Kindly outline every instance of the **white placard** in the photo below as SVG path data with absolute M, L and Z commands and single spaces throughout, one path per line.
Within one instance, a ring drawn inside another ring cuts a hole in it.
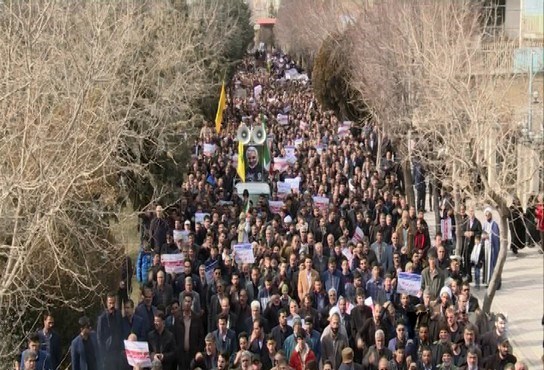
M 350 121 L 344 121 L 338 128 L 338 136 L 341 138 L 346 136 L 350 133 L 350 129 L 352 125 L 352 122 Z
M 213 276 L 214 269 L 218 266 L 218 260 L 216 260 L 205 266 L 205 273 L 207 282 L 209 285 L 213 284 L 214 279 Z
M 183 240 L 181 241 L 186 242 L 188 239 L 189 231 L 185 230 L 173 230 L 173 236 L 174 242 L 178 243 L 176 242 L 179 240 Z
M 239 264 L 245 263 L 252 264 L 255 262 L 254 252 L 253 251 L 252 244 L 248 243 L 246 244 L 235 244 L 233 247 L 234 254 L 235 258 L 235 261 Z
M 132 341 L 124 340 L 124 344 L 126 357 L 129 365 L 132 366 L 139 366 L 140 368 L 147 367 L 151 367 L 152 364 L 150 356 L 148 342 L 144 342 Z
M 362 229 L 361 228 L 357 226 L 355 230 L 354 234 L 351 240 L 354 243 L 362 242 L 364 237 L 364 233 Z
M 200 212 L 196 212 L 195 215 L 194 222 L 197 223 L 201 223 L 203 222 L 205 217 L 211 215 L 208 213 Z
M 413 273 L 399 272 L 398 275 L 397 292 L 403 294 L 408 294 L 412 296 L 418 296 L 421 288 L 421 275 L 415 274 Z
M 312 198 L 314 203 L 315 208 L 316 207 L 322 212 L 327 210 L 329 205 L 330 200 L 326 197 L 317 196 L 313 196 Z
M 255 86 L 253 90 L 254 90 L 254 95 L 255 99 L 259 99 L 263 89 L 264 88 L 260 85 L 256 85 L 258 86 Z
M 295 146 L 285 146 L 285 156 L 288 162 L 288 163 L 292 163 L 296 162 L 297 158 L 295 152 Z
M 342 254 L 347 258 L 349 265 L 350 267 L 353 259 L 353 255 L 350 249 L 349 248 L 346 248 L 342 249 Z
M 296 140 L 295 138 L 294 144 L 297 149 L 303 142 L 303 139 L 301 138 L 297 138 Z
M 269 201 L 269 208 L 271 213 L 275 214 L 279 214 L 279 213 L 281 209 L 284 205 L 284 202 L 282 201 Z
M 291 193 L 291 186 L 289 183 L 283 182 L 281 182 L 281 181 L 277 183 L 278 194 L 287 194 Z
M 161 254 L 161 263 L 164 267 L 166 273 L 182 273 L 184 270 L 184 256 L 181 252 L 176 254 Z
M 274 157 L 273 164 L 273 169 L 274 171 L 278 171 L 281 173 L 285 172 L 289 168 L 289 164 L 286 158 L 276 157 Z
M 327 146 L 325 145 L 317 145 L 315 148 L 317 153 L 320 155 L 324 152 L 322 151 L 327 149 Z
M 203 154 L 208 157 L 210 157 L 214 155 L 216 150 L 216 145 L 214 144 L 204 144 L 203 147 Z
M 284 126 L 289 124 L 289 115 L 285 114 L 278 113 L 276 117 L 278 124 Z
M 300 192 L 299 191 L 300 185 L 300 181 L 301 181 L 300 177 L 297 177 L 293 178 L 286 178 L 284 182 L 287 184 L 289 184 L 291 190 L 292 190 L 296 193 Z
M 453 239 L 452 232 L 452 222 L 450 217 L 441 220 L 441 230 L 443 237 L 444 240 L 451 240 Z

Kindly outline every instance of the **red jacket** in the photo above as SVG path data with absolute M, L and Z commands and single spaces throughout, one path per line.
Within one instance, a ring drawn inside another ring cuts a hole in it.
M 306 356 L 304 364 L 300 355 L 297 351 L 293 351 L 293 352 L 290 359 L 289 364 L 294 370 L 304 370 L 306 364 L 312 360 L 316 360 L 315 354 L 312 350 L 308 348 L 308 353 Z
M 540 203 L 542 204 L 537 204 L 536 208 L 537 228 L 540 231 L 544 231 L 544 204 Z

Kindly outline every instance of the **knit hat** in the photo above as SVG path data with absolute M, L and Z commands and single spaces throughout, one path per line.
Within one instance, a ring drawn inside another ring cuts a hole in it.
M 445 292 L 451 300 L 452 294 L 451 289 L 447 287 L 443 287 L 440 291 L 440 292 L 439 296 L 441 297 Z

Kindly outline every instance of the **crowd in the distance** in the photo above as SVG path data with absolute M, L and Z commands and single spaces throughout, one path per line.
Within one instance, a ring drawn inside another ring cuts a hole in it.
M 383 136 L 378 152 L 378 132 L 372 124 L 349 128 L 331 112 L 322 111 L 313 96 L 310 82 L 293 74 L 294 63 L 285 55 L 275 52 L 245 59 L 232 82 L 224 122 L 219 134 L 210 125 L 203 128 L 183 184 L 183 195 L 174 205 L 155 205 L 140 217 L 142 246 L 134 266 L 142 300 L 134 303 L 130 298 L 133 263 L 127 260 L 120 291 L 106 297 L 106 310 L 97 319 L 95 333 L 88 318 L 80 319 L 81 332 L 70 346 L 73 370 L 114 370 L 128 368 L 122 340 L 148 341 L 154 368 L 173 369 L 309 370 L 410 369 L 528 369 L 511 354 L 504 314 L 488 315 L 481 313 L 478 300 L 472 293 L 472 266 L 481 267 L 482 259 L 454 256 L 451 247 L 456 230 L 431 238 L 422 208 L 407 203 L 401 169 L 396 161 L 395 144 Z M 270 155 L 281 162 L 289 156 L 288 166 L 271 165 L 268 178 L 272 195 L 251 203 L 247 194 L 236 194 L 236 129 L 243 120 L 248 126 L 259 125 L 266 116 L 268 133 L 274 137 Z M 481 223 L 470 209 L 462 224 L 455 226 L 451 198 L 444 192 L 438 206 L 449 226 L 462 228 L 467 249 L 496 237 L 491 213 Z M 161 262 L 161 255 L 183 253 L 183 273 L 167 273 Z M 251 242 L 256 262 L 238 264 L 232 245 Z M 404 272 L 420 275 L 416 290 L 398 286 Z M 277 185 L 297 177 L 299 186 L 286 194 Z M 47 328 L 38 341 L 46 345 L 42 360 L 53 346 L 47 340 Z M 422 170 L 414 175 L 421 183 Z M 23 360 L 24 369 L 33 369 Z

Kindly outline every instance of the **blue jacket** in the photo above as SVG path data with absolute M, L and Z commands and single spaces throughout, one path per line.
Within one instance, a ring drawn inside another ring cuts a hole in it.
M 48 353 L 51 364 L 52 369 L 56 369 L 60 364 L 62 358 L 61 349 L 61 344 L 59 335 L 54 331 L 51 332 L 49 337 L 45 335 L 42 328 L 38 333 L 40 340 L 40 349 Z
M 106 309 L 97 319 L 97 328 L 96 332 L 101 356 L 105 356 L 108 353 L 119 353 L 123 348 L 123 326 L 121 312 L 115 309 L 111 317 Z
M 126 340 L 131 333 L 135 334 L 139 341 L 144 341 L 147 335 L 144 331 L 144 323 L 142 318 L 134 313 L 131 324 L 126 316 L 123 319 L 123 339 Z
M 151 311 L 149 314 L 144 303 L 142 302 L 136 307 L 135 311 L 135 315 L 139 316 L 142 320 L 142 329 L 144 334 L 144 340 L 147 340 L 148 335 L 150 331 L 154 329 L 154 316 L 158 309 L 154 306 L 151 306 Z
M 147 252 L 141 248 L 137 259 L 136 273 L 137 281 L 141 284 L 147 282 L 148 278 L 148 272 L 152 265 L 153 258 L 152 257 L 151 252 Z
M 40 350 L 38 352 L 38 356 L 36 366 L 36 370 L 51 370 L 54 368 L 52 368 L 49 356 L 46 351 Z M 20 367 L 21 370 L 25 370 L 24 363 L 23 361 L 24 355 L 28 350 L 28 349 L 21 354 Z
M 77 335 L 72 342 L 70 348 L 71 358 L 72 370 L 88 370 L 88 366 L 83 339 L 81 335 Z M 90 333 L 89 339 L 91 340 L 93 350 L 98 364 L 100 363 L 100 359 L 98 349 L 98 344 L 96 334 L 94 331 Z

